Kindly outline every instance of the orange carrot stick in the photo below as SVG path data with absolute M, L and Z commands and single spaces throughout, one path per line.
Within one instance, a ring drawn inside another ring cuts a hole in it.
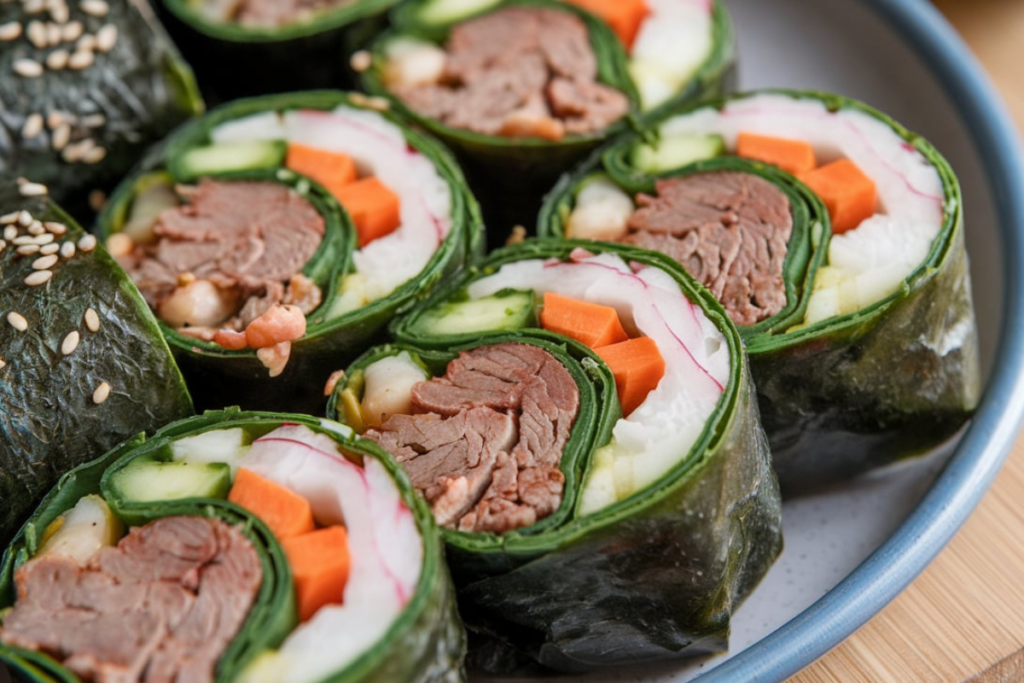
M 389 234 L 400 226 L 400 198 L 376 177 L 368 177 L 347 185 L 336 195 L 339 201 L 349 213 L 356 227 L 359 239 L 359 246 L 363 247 L 374 240 Z
M 311 532 L 315 527 L 309 502 L 292 491 L 245 468 L 240 468 L 236 474 L 234 482 L 228 496 L 228 500 L 253 513 L 269 527 L 279 541 Z
M 572 4 L 580 7 L 598 16 L 608 24 L 627 48 L 630 49 L 644 19 L 650 12 L 645 0 L 567 0 Z
M 738 134 L 736 154 L 741 157 L 753 159 L 774 165 L 794 175 L 805 173 L 815 169 L 816 163 L 813 147 L 806 141 L 760 135 L 742 132 Z
M 289 143 L 285 164 L 287 168 L 310 178 L 324 186 L 331 194 L 337 197 L 339 191 L 345 186 L 357 180 L 357 173 L 355 165 L 352 159 L 346 155 L 295 143 Z
M 864 220 L 875 213 L 877 202 L 877 195 L 875 183 L 859 169 L 855 163 L 848 159 L 841 159 L 797 177 L 822 199 L 828 208 L 832 223 L 833 234 L 840 234 L 856 227 Z
M 344 591 L 350 570 L 350 558 L 345 527 L 333 526 L 281 541 L 293 575 L 297 596 L 299 614 L 301 621 L 307 621 L 322 607 L 329 604 L 342 604 Z
M 540 318 L 542 327 L 549 331 L 564 335 L 577 340 L 591 348 L 596 348 L 627 340 L 628 336 L 621 324 L 616 309 L 609 307 L 578 300 L 547 292 L 544 296 L 544 303 Z
M 639 337 L 627 341 L 599 348 L 595 351 L 609 367 L 614 375 L 617 391 L 624 416 L 630 415 L 646 398 L 649 392 L 656 388 L 665 371 L 665 363 L 655 342 L 650 337 Z

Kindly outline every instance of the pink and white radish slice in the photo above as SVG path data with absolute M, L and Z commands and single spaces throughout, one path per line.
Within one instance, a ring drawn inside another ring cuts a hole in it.
M 562 295 L 615 308 L 628 333 L 653 338 L 667 364 L 663 378 L 636 410 L 615 424 L 612 441 L 597 451 L 584 481 L 579 514 L 589 514 L 636 493 L 659 478 L 689 453 L 721 398 L 730 376 L 729 350 L 723 335 L 702 312 L 683 295 L 677 282 L 663 270 L 641 266 L 635 271 L 616 254 L 592 255 L 579 249 L 570 262 L 527 260 L 506 264 L 491 276 L 473 282 L 468 289 L 472 299 L 493 295 L 503 289 L 532 289 L 540 296 L 549 291 Z
M 401 129 L 376 112 L 341 106 L 332 111 L 298 110 L 262 113 L 220 124 L 210 134 L 215 144 L 251 142 L 261 140 L 283 140 L 348 155 L 356 163 L 360 176 L 376 176 L 401 198 L 399 229 L 355 251 L 353 258 L 356 272 L 343 280 L 341 294 L 327 312 L 328 319 L 337 317 L 386 296 L 421 272 L 451 230 L 452 224 L 452 205 L 451 188 L 441 176 L 430 159 L 408 145 Z
M 285 425 L 254 441 L 239 464 L 305 497 L 311 504 L 314 517 L 320 525 L 346 525 L 352 565 L 342 604 L 323 607 L 308 621 L 291 633 L 279 649 L 258 659 L 242 677 L 246 682 L 281 681 L 285 683 L 311 683 L 345 667 L 381 639 L 413 595 L 422 569 L 423 546 L 415 520 L 385 468 L 376 459 L 366 458 L 362 468 L 342 456 L 334 439 L 299 425 Z

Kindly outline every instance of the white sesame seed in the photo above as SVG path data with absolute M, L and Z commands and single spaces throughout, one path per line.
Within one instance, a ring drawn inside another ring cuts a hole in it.
M 15 211 L 10 213 L 0 216 L 0 225 L 9 225 L 17 221 L 20 211 Z
M 60 248 L 60 254 L 63 258 L 68 259 L 72 258 L 75 255 L 76 249 L 74 242 L 69 241 L 63 243 Z
M 11 21 L 0 26 L 0 41 L 11 41 L 17 39 L 22 34 L 22 24 L 16 21 Z
M 18 228 L 14 225 L 5 227 L 3 234 L 5 240 L 9 241 L 13 241 L 18 235 Z
M 43 246 L 54 242 L 54 235 L 50 233 L 45 233 L 33 237 L 31 243 L 41 246 Z
M 106 15 L 109 11 L 109 6 L 105 0 L 81 0 L 79 7 L 84 13 L 94 16 L 101 17 Z
M 22 210 L 19 214 L 18 221 L 21 226 L 26 227 L 30 225 L 34 220 L 30 212 L 26 210 Z
M 76 49 L 82 51 L 91 51 L 95 50 L 96 44 L 95 36 L 91 34 L 86 33 L 79 38 L 76 44 Z
M 0 357 L 0 370 L 2 370 L 5 366 L 6 368 L 6 363 L 2 357 Z
M 39 253 L 46 255 L 56 254 L 60 250 L 60 245 L 56 243 L 51 243 L 41 247 Z
M 84 252 L 90 252 L 96 247 L 97 241 L 95 236 L 91 234 L 87 234 L 79 239 L 77 245 L 78 249 Z
M 32 264 L 32 268 L 35 270 L 48 270 L 57 264 L 58 256 L 54 254 L 49 255 L 43 256 L 35 260 Z
M 45 64 L 50 70 L 57 71 L 63 70 L 67 66 L 70 55 L 68 51 L 64 49 L 59 49 L 52 52 L 46 57 Z
M 68 145 L 71 135 L 71 126 L 64 124 L 59 126 L 52 132 L 51 139 L 51 143 L 53 151 L 61 151 Z
M 86 327 L 92 332 L 97 332 L 100 327 L 100 320 L 96 311 L 91 307 L 85 312 L 84 319 Z
M 80 48 L 72 54 L 68 60 L 67 66 L 73 70 L 82 70 L 92 65 L 94 61 L 94 53 Z
M 26 245 L 18 246 L 15 252 L 20 255 L 27 256 L 37 254 L 40 250 L 40 246 L 35 244 L 28 244 Z
M 94 114 L 83 117 L 81 120 L 82 125 L 89 128 L 98 128 L 103 126 L 106 124 L 107 120 L 105 116 L 101 114 Z
M 53 47 L 59 45 L 62 40 L 62 31 L 60 25 L 56 23 L 47 23 L 46 28 L 46 37 L 48 46 Z M 52 9 L 51 11 L 51 17 L 52 15 Z
M 28 286 L 38 286 L 43 284 L 50 280 L 53 274 L 53 272 L 49 270 L 40 270 L 32 273 L 23 279 L 23 283 Z
M 118 32 L 116 25 L 112 24 L 106 24 L 96 33 L 96 47 L 98 51 L 105 53 L 111 51 L 117 42 Z
M 46 122 L 49 129 L 54 130 L 66 122 L 67 116 L 62 112 L 54 110 L 49 113 L 46 118 Z
M 62 152 L 62 158 L 69 163 L 75 163 L 81 161 L 86 154 L 96 145 L 91 138 L 87 138 L 68 145 Z
M 112 256 L 117 257 L 127 256 L 133 251 L 135 246 L 134 241 L 130 236 L 124 233 L 115 233 L 108 238 L 106 245 L 107 250 Z
M 365 50 L 360 50 L 354 53 L 353 53 L 350 59 L 350 67 L 356 72 L 360 73 L 369 69 L 372 64 L 372 56 L 370 52 Z
M 98 163 L 104 159 L 107 153 L 106 149 L 99 146 L 95 146 L 86 153 L 83 157 L 83 163 L 92 164 Z
M 50 13 L 52 18 L 58 25 L 65 24 L 69 18 L 69 8 L 65 3 L 62 2 L 58 3 L 51 3 L 50 8 Z
M 65 42 L 72 42 L 78 39 L 82 34 L 84 29 L 83 24 L 79 21 L 75 20 L 65 24 L 62 28 L 62 37 Z
M 11 310 L 7 316 L 7 320 L 10 325 L 17 330 L 23 332 L 28 329 L 28 321 L 20 314 Z
M 38 49 L 44 49 L 47 45 L 47 33 L 46 26 L 40 21 L 31 21 L 27 26 L 26 31 L 26 35 L 30 42 Z
M 45 8 L 45 0 L 26 0 L 23 5 L 23 10 L 30 15 L 42 12 Z
M 101 404 L 106 401 L 109 396 L 111 389 L 110 385 L 104 381 L 96 389 L 93 394 L 92 399 L 95 404 Z
M 34 60 L 25 58 L 18 58 L 13 63 L 12 68 L 15 73 L 23 77 L 32 78 L 42 75 L 43 71 L 42 65 Z
M 2 253 L 6 247 L 7 245 L 6 241 L 2 239 L 0 239 L 0 253 Z
M 33 139 L 41 133 L 43 128 L 43 117 L 38 113 L 33 113 L 27 117 L 21 131 L 21 135 L 24 140 Z
M 27 230 L 30 235 L 37 236 L 45 233 L 46 231 L 44 227 L 41 222 L 35 221 L 29 226 Z
M 80 341 L 80 335 L 78 331 L 71 331 L 64 339 L 61 346 L 61 351 L 64 356 L 67 356 L 74 352 Z
M 45 185 L 38 183 L 27 182 L 20 184 L 19 189 L 20 194 L 25 197 L 42 196 L 48 194 L 48 189 Z
M 66 225 L 62 223 L 56 222 L 44 222 L 44 227 L 50 232 L 55 235 L 62 235 L 66 233 L 67 229 Z
M 12 239 L 13 243 L 17 246 L 35 244 L 35 239 L 33 236 L 25 235 L 19 235 Z

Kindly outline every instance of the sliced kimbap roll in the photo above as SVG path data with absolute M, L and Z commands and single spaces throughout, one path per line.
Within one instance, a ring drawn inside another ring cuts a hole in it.
M 472 656 L 475 664 L 491 671 L 504 671 L 521 656 L 557 670 L 578 671 L 720 651 L 726 647 L 731 612 L 759 581 L 781 549 L 779 495 L 738 334 L 711 296 L 660 256 L 629 247 L 530 241 L 499 251 L 395 323 L 396 345 L 374 348 L 354 363 L 335 387 L 330 411 L 393 454 L 425 497 L 444 530 L 463 615 L 479 643 Z
M 398 125 L 388 115 L 360 106 L 343 94 L 315 93 L 245 101 L 222 108 L 169 140 L 162 153 L 121 186 L 100 221 L 100 232 L 157 314 L 202 406 L 234 405 L 319 410 L 307 392 L 310 383 L 321 386 L 340 360 L 359 355 L 394 314 L 475 254 L 481 238 L 476 206 L 452 160 L 436 143 Z
M 456 683 L 462 680 L 463 632 L 454 608 L 454 595 L 432 517 L 399 470 L 371 444 L 350 439 L 340 426 L 304 416 L 230 412 L 208 414 L 169 425 L 148 440 L 138 437 L 65 475 L 3 554 L 0 577 L 0 660 L 35 681 L 216 681 L 313 683 L 319 681 Z
M 0 176 L 0 405 L 0 543 L 6 543 L 42 497 L 62 474 L 138 432 L 152 432 L 168 423 L 192 414 L 192 405 L 183 380 L 151 311 L 112 258 L 46 195 L 46 185 Z
M 145 148 L 203 108 L 192 72 L 165 34 L 147 4 L 123 0 L 103 0 L 98 2 L 0 3 L 0 73 L 5 87 L 0 88 L 0 120 L 5 130 L 0 139 L 0 173 L 29 177 L 48 186 L 54 199 L 79 216 L 89 214 L 89 194 L 107 191 L 135 165 Z M 101 195 L 93 195 L 94 206 Z
M 933 448 L 958 430 L 976 407 L 979 395 L 979 366 L 976 332 L 962 231 L 962 202 L 958 183 L 947 163 L 931 145 L 865 105 L 831 95 L 769 91 L 745 95 L 671 116 L 656 126 L 654 142 L 631 136 L 561 181 L 541 213 L 537 231 L 544 235 L 617 241 L 653 249 L 671 257 L 721 299 L 747 343 L 763 419 L 783 489 L 795 492 L 841 481 L 862 471 Z

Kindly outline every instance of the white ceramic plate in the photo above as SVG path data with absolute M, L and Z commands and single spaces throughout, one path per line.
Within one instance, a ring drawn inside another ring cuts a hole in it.
M 991 481 L 1008 452 L 1024 409 L 1021 356 L 1024 351 L 1024 316 L 1017 270 L 1007 265 L 1024 263 L 1024 179 L 1019 142 L 1000 102 L 971 55 L 933 7 L 922 0 L 725 0 L 737 28 L 741 90 L 773 86 L 831 91 L 865 101 L 931 141 L 949 160 L 963 184 L 966 232 L 985 373 L 1000 368 L 987 383 L 984 403 L 964 438 L 924 458 L 871 474 L 832 491 L 784 504 L 785 550 L 763 582 L 735 615 L 729 653 L 703 660 L 559 678 L 559 683 L 663 683 L 782 680 L 834 646 L 885 605 L 925 567 L 967 517 Z

